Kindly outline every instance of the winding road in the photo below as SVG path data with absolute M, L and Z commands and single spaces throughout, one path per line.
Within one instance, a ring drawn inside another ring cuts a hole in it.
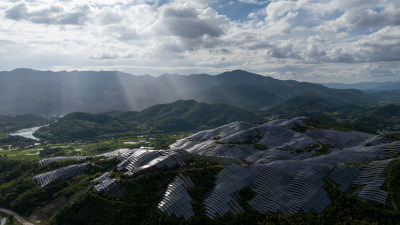
M 35 225 L 31 223 L 26 220 L 20 215 L 13 211 L 7 209 L 1 208 L 0 207 L 0 212 L 2 212 L 10 215 L 10 214 L 14 215 L 15 219 L 17 220 L 24 225 Z

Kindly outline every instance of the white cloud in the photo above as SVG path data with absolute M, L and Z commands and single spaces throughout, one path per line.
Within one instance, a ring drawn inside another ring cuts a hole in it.
M 19 67 L 30 67 L 39 69 L 60 68 L 105 68 L 127 70 L 134 73 L 138 72 L 149 73 L 160 71 L 175 73 L 206 72 L 215 73 L 239 68 L 283 78 L 310 79 L 350 78 L 355 79 L 390 78 L 390 73 L 394 77 L 399 77 L 400 45 L 400 4 L 395 1 L 353 0 L 301 0 L 297 1 L 283 0 L 266 1 L 256 0 L 238 0 L 254 8 L 247 20 L 241 21 L 234 20 L 224 15 L 220 8 L 212 8 L 223 0 L 201 0 L 197 1 L 175 0 L 164 2 L 153 0 L 48 0 L 26 1 L 5 0 L 0 2 L 0 42 L 2 47 L 0 53 L 0 67 L 9 70 Z M 366 68 L 365 63 L 373 63 L 374 68 Z M 352 66 L 358 76 L 353 76 L 350 72 Z M 340 65 L 343 69 L 337 70 L 335 65 Z M 356 72 L 362 64 L 362 72 Z

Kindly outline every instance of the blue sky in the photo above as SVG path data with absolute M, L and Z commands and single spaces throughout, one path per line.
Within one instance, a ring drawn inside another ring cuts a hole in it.
M 400 80 L 400 2 L 392 0 L 301 0 L 297 1 L 281 0 L 266 1 L 260 0 L 200 0 L 194 1 L 172 0 L 26 0 L 2 0 L 0 4 L 0 70 L 11 70 L 20 67 L 46 70 L 117 70 L 137 74 L 159 75 L 165 73 L 189 74 L 196 73 L 217 74 L 228 70 L 241 69 L 281 79 L 290 79 L 315 82 L 346 82 Z

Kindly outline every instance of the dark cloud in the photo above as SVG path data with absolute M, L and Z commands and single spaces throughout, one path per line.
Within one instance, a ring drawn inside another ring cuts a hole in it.
M 177 9 L 173 8 L 167 8 L 164 12 L 164 17 L 168 17 L 185 18 L 194 18 L 196 19 L 198 14 L 194 8 Z
M 273 47 L 270 44 L 266 43 L 254 43 L 247 47 L 247 49 L 251 50 L 266 49 Z
M 343 16 L 347 26 L 354 28 L 371 28 L 381 26 L 386 26 L 390 25 L 393 26 L 400 25 L 400 8 L 394 8 L 389 10 L 389 9 L 382 11 L 375 11 L 371 9 L 365 10 L 354 10 L 346 12 Z
M 219 18 L 199 18 L 198 12 L 192 8 L 187 8 L 179 9 L 169 8 L 165 10 L 163 15 L 164 23 L 168 30 L 174 35 L 190 39 L 195 39 L 206 35 L 210 37 L 220 37 L 224 32 L 222 26 L 225 22 L 217 19 Z
M 36 11 L 28 11 L 27 5 L 24 3 L 18 4 L 12 7 L 5 12 L 5 16 L 6 18 L 18 21 L 21 20 L 25 20 L 29 21 L 33 23 L 41 24 L 58 25 L 83 25 L 88 19 L 88 15 L 90 10 L 88 6 L 86 5 L 79 7 L 75 8 L 74 12 L 65 12 L 62 8 L 55 6 L 51 6 L 47 8 Z
M 321 62 L 326 55 L 326 51 L 325 51 L 321 49 L 316 45 L 312 44 L 313 45 L 309 45 L 306 50 L 302 53 L 302 58 L 303 56 L 304 61 L 309 62 Z
M 119 55 L 117 54 L 106 53 L 98 56 L 91 56 L 88 58 L 95 60 L 103 60 L 118 59 L 119 57 Z
M 288 43 L 285 43 L 281 45 L 272 45 L 267 51 L 268 55 L 275 58 L 292 58 L 299 59 L 300 57 L 300 55 L 296 52 L 295 52 L 292 44 Z
M 16 20 L 21 20 L 26 19 L 27 15 L 27 8 L 25 4 L 24 3 L 22 4 L 18 4 L 13 7 L 12 7 L 5 12 L 5 17 L 9 19 Z
M 338 63 L 360 63 L 373 62 L 396 61 L 400 61 L 400 39 L 398 38 L 400 35 L 400 27 L 390 28 L 392 27 L 386 27 L 356 42 L 349 43 L 345 46 L 337 46 L 330 50 L 323 50 L 315 45 L 311 45 L 301 54 L 305 62 L 315 62 Z

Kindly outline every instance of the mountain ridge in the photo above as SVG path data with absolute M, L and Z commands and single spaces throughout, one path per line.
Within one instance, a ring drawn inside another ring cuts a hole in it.
M 153 105 L 170 103 L 182 99 L 192 99 L 208 103 L 228 103 L 245 109 L 256 110 L 271 107 L 299 95 L 314 95 L 326 98 L 334 97 L 356 104 L 367 104 L 372 102 L 368 96 L 359 90 L 345 90 L 331 89 L 318 84 L 288 80 L 280 80 L 241 70 L 236 70 L 222 73 L 218 75 L 197 74 L 189 75 L 166 75 L 158 77 L 152 77 L 148 75 L 140 76 L 114 71 L 75 71 L 67 72 L 39 71 L 28 69 L 18 69 L 8 72 L 0 72 L 0 115 L 36 114 L 43 116 L 61 115 L 78 111 L 95 113 L 119 110 L 124 111 L 136 111 L 144 109 Z

